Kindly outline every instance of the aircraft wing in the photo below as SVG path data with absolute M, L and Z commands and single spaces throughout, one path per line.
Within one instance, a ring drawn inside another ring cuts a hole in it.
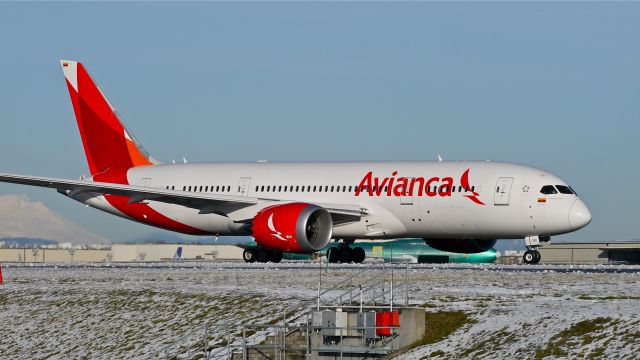
M 0 174 L 0 182 L 28 185 L 42 187 L 52 188 L 63 194 L 71 197 L 85 193 L 90 194 L 124 196 L 130 198 L 129 203 L 136 203 L 146 201 L 156 201 L 188 207 L 199 210 L 201 214 L 212 213 L 228 214 L 238 210 L 256 205 L 272 205 L 285 200 L 260 198 L 243 196 L 192 192 L 188 192 L 149 187 L 82 180 L 72 180 L 44 177 L 27 176 L 11 174 Z M 353 205 L 315 203 L 316 205 L 324 207 L 331 213 L 335 225 L 356 221 L 366 214 L 366 210 Z

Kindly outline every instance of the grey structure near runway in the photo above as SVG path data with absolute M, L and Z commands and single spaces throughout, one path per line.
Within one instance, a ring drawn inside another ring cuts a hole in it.
M 640 241 L 617 241 L 615 242 L 585 243 L 562 243 L 546 244 L 540 247 L 539 250 L 543 257 L 544 263 L 555 264 L 640 264 Z

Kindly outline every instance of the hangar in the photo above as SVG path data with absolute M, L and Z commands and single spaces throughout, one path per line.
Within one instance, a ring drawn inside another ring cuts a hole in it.
M 554 264 L 624 264 L 635 265 L 640 264 L 640 240 L 627 241 L 602 242 L 592 243 L 563 243 L 545 244 L 539 248 L 545 263 Z

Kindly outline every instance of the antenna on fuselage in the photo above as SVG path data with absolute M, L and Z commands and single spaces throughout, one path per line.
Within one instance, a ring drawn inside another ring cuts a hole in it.
M 182 159 L 184 164 L 188 163 L 187 162 L 187 160 L 183 155 Z
M 439 154 L 437 154 L 438 160 L 440 162 L 444 161 L 443 160 L 442 156 Z

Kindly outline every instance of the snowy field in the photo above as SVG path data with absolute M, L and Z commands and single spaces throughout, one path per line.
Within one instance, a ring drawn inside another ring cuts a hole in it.
M 204 323 L 275 323 L 286 314 L 302 313 L 315 303 L 320 269 L 318 264 L 292 262 L 278 265 L 209 262 L 172 264 L 155 263 L 47 265 L 37 264 L 3 264 L 4 285 L 0 285 L 0 359 L 58 359 L 81 358 L 100 359 L 129 358 L 141 359 L 156 358 L 162 348 L 203 327 Z M 398 357 L 402 359 L 438 358 L 442 359 L 465 358 L 580 358 L 637 359 L 640 352 L 640 267 L 622 266 L 578 266 L 574 267 L 502 265 L 413 265 L 409 271 L 409 299 L 411 304 L 425 307 L 430 312 L 464 311 L 469 320 L 440 341 L 414 349 Z M 373 264 L 347 266 L 333 266 L 322 272 L 323 289 L 346 281 L 350 277 Z M 405 265 L 400 265 L 395 271 L 397 303 L 404 302 Z M 213 330 L 209 341 L 210 348 L 227 344 L 225 332 Z M 239 343 L 241 335 L 234 332 L 230 343 Z M 340 292 L 334 291 L 324 296 L 325 302 Z M 249 338 L 253 342 L 261 341 L 260 333 Z M 388 272 L 384 279 L 388 286 L 390 279 Z

